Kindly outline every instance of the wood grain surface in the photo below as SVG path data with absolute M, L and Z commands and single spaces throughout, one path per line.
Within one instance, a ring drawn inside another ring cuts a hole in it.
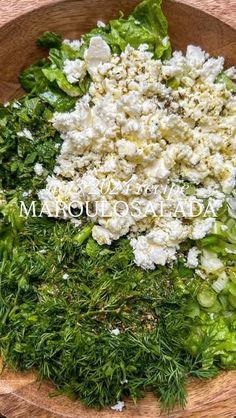
M 219 18 L 225 22 L 232 25 L 232 26 L 236 27 L 236 0 L 181 0 L 181 2 L 189 5 L 197 7 Z M 0 25 L 4 24 L 15 18 L 15 17 L 41 6 L 45 5 L 49 3 L 55 3 L 59 0 L 0 0 Z
M 130 400 L 126 400 L 126 409 L 122 414 L 113 412 L 109 409 L 98 411 L 84 408 L 79 401 L 73 402 L 64 397 L 52 398 L 48 397 L 48 393 L 54 389 L 52 385 L 46 382 L 39 386 L 33 372 L 19 374 L 7 369 L 0 377 L 0 414 L 8 418 L 110 418 L 117 416 L 124 418 L 184 418 L 236 418 L 236 372 L 222 373 L 220 377 L 204 382 L 192 380 L 188 383 L 188 405 L 185 411 L 178 409 L 167 415 L 161 415 L 157 400 L 152 394 L 148 394 L 138 405 L 134 405 Z M 91 10 L 95 0 L 65 0 L 55 15 L 49 8 L 30 14 L 30 19 L 24 14 L 47 5 L 60 3 L 59 0 L 0 0 L 0 99 L 6 99 L 17 93 L 18 87 L 16 76 L 19 72 L 20 68 L 33 60 L 41 52 L 32 48 L 33 42 L 39 32 L 48 29 L 67 29 L 66 34 L 74 36 L 76 32 L 72 24 L 74 12 L 79 4 L 87 4 L 87 10 Z M 228 63 L 236 63 L 236 32 L 214 19 L 181 5 L 175 9 L 170 3 L 166 10 L 169 15 L 175 13 L 175 22 L 170 28 L 176 46 L 180 48 L 184 45 L 183 36 L 189 41 L 197 42 L 208 50 L 226 56 Z M 229 24 L 236 29 L 236 0 L 179 0 L 176 2 L 195 6 Z M 128 9 L 139 0 L 98 0 L 103 5 L 109 3 L 109 7 Z M 94 24 L 93 19 L 101 17 L 96 9 L 92 20 L 84 11 L 79 18 L 87 19 L 82 28 L 87 29 Z M 105 19 L 109 16 L 109 12 L 104 7 L 102 13 Z M 27 53 L 31 44 L 31 56 Z M 176 31 L 181 26 L 182 31 Z

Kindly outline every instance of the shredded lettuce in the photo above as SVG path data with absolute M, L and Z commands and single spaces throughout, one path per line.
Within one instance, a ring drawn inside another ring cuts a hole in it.
M 162 11 L 161 7 L 162 1 L 152 0 L 146 0 L 137 6 L 133 14 L 134 18 L 138 20 L 143 27 L 153 36 L 153 41 L 152 45 L 155 58 L 162 58 L 166 59 L 170 57 L 171 53 L 171 48 L 169 39 L 168 34 L 168 26 L 167 21 Z M 151 47 L 151 45 L 148 46 Z
M 83 43 L 79 49 L 74 49 L 67 43 L 63 43 L 61 35 L 56 34 L 52 32 L 46 32 L 38 39 L 37 44 L 41 47 L 49 49 L 49 55 L 47 59 L 43 59 L 32 65 L 23 72 L 19 77 L 22 87 L 29 93 L 38 94 L 56 110 L 61 111 L 65 111 L 69 110 L 74 106 L 74 102 L 71 98 L 82 96 L 89 89 L 89 78 L 88 76 L 81 82 L 73 84 L 70 83 L 63 72 L 63 68 L 65 60 L 83 59 L 85 50 L 89 45 L 91 38 L 99 35 L 107 42 L 113 53 L 119 54 L 125 49 L 128 44 L 137 49 L 142 44 L 146 44 L 149 51 L 153 52 L 155 59 L 167 59 L 171 54 L 171 50 L 170 41 L 168 35 L 168 26 L 167 21 L 161 9 L 162 0 L 146 0 L 137 6 L 133 13 L 127 18 L 121 17 L 115 20 L 111 20 L 106 26 L 93 29 L 91 32 L 82 36 Z M 65 94 L 71 97 L 67 101 Z
M 48 87 L 49 83 L 42 70 L 47 68 L 50 66 L 50 62 L 46 59 L 42 59 L 37 62 L 26 69 L 20 74 L 19 79 L 20 82 L 22 86 L 27 93 L 33 93 L 37 94 L 42 92 L 46 90 Z
M 96 28 L 89 33 L 83 36 L 84 45 L 82 47 L 81 51 L 84 51 L 87 47 L 92 36 L 101 36 L 110 46 L 113 52 L 119 54 L 125 49 L 128 44 L 137 49 L 142 44 L 147 44 L 149 51 L 154 52 L 154 57 L 158 59 L 160 58 L 165 59 L 169 58 L 171 54 L 171 47 L 168 35 L 168 26 L 167 21 L 161 9 L 162 0 L 145 0 L 137 6 L 132 14 L 126 19 L 122 17 L 118 19 L 110 21 L 109 24 L 104 27 Z

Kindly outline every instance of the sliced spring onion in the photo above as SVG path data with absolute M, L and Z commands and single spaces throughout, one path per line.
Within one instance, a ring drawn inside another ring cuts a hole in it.
M 225 272 L 224 271 L 212 285 L 212 288 L 216 291 L 214 292 L 220 293 L 226 286 L 228 282 L 228 278 Z
M 230 303 L 232 307 L 236 309 L 236 297 L 231 294 L 229 296 L 229 303 Z
M 216 303 L 217 297 L 216 293 L 208 289 L 205 289 L 198 293 L 197 298 L 198 301 L 201 306 L 205 308 L 209 308 L 213 306 Z
M 93 226 L 94 225 L 89 225 L 85 227 L 74 237 L 74 240 L 78 246 L 81 246 L 85 240 L 89 238 L 91 234 Z
M 198 316 L 200 316 L 200 308 L 198 304 L 194 302 L 192 302 L 188 304 L 186 311 L 186 315 L 191 318 L 193 319 Z
M 234 219 L 230 219 L 227 223 L 227 226 L 228 228 L 226 232 L 226 235 L 230 243 L 236 244 L 236 223 Z
M 225 225 L 221 222 L 219 221 L 215 221 L 211 229 L 211 233 L 215 235 L 219 235 L 223 237 L 226 237 L 226 234 L 224 230 Z
M 222 305 L 218 300 L 217 298 L 215 302 L 212 307 L 207 308 L 208 313 L 218 313 L 222 311 Z
M 229 276 L 231 281 L 236 285 L 236 273 L 235 269 L 231 268 L 229 272 L 230 272 L 230 276 Z
M 228 289 L 231 295 L 234 295 L 232 296 L 236 297 L 236 285 L 234 283 L 230 282 L 228 286 Z
M 220 293 L 222 294 L 219 294 L 218 299 L 221 304 L 223 308 L 223 309 L 227 309 L 228 303 L 228 295 L 224 294 Z

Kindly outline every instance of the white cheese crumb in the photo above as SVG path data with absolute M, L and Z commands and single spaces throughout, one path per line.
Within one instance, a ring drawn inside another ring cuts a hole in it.
M 214 220 L 213 218 L 208 218 L 206 219 L 200 220 L 196 220 L 193 227 L 192 234 L 192 239 L 198 240 L 204 238 L 213 226 Z
M 102 28 L 106 26 L 106 24 L 102 21 L 98 20 L 97 22 L 97 26 L 98 28 Z
M 86 74 L 86 65 L 84 61 L 80 59 L 72 60 L 66 59 L 64 62 L 63 72 L 64 72 L 66 76 L 68 81 L 73 84 L 79 81 L 83 80 Z
M 231 79 L 235 80 L 236 78 L 236 68 L 234 67 L 230 67 L 229 69 L 225 70 L 225 74 Z
M 62 277 L 64 280 L 68 279 L 69 275 L 66 273 L 65 274 L 64 273 Z
M 22 193 L 22 197 L 28 197 L 32 192 L 32 190 L 27 190 L 29 191 L 25 191 Z
M 109 45 L 99 36 L 95 36 L 91 38 L 90 43 L 88 48 L 85 52 L 84 57 L 88 72 L 89 72 L 92 78 L 96 73 L 97 68 L 100 64 L 105 63 L 110 61 L 111 57 L 111 51 Z
M 117 404 L 116 404 L 113 406 L 111 406 L 111 409 L 117 412 L 122 412 L 124 407 L 125 407 L 125 403 L 122 401 L 118 401 Z
M 125 384 L 128 383 L 128 380 L 126 379 L 120 382 L 122 386 L 123 385 Z
M 120 334 L 120 330 L 117 328 L 113 329 L 109 332 L 112 334 L 116 336 L 118 336 Z
M 44 169 L 42 165 L 43 164 L 37 163 L 36 163 L 34 167 L 35 174 L 38 176 L 41 176 L 43 173 Z
M 30 140 L 33 140 L 33 136 L 29 129 L 24 128 L 23 130 L 17 133 L 17 136 L 20 137 L 24 137 Z
M 110 244 L 121 237 L 128 234 L 134 254 L 136 264 L 145 269 L 153 269 L 158 265 L 173 263 L 176 259 L 180 244 L 189 238 L 197 240 L 204 238 L 209 233 L 214 222 L 215 213 L 196 214 L 198 207 L 208 202 L 215 211 L 220 208 L 236 184 L 236 162 L 235 158 L 236 140 L 234 136 L 236 109 L 236 99 L 223 83 L 214 83 L 215 79 L 222 70 L 224 62 L 223 58 L 212 58 L 198 47 L 189 45 L 185 56 L 177 50 L 168 61 L 155 60 L 145 44 L 136 49 L 128 45 L 120 56 L 112 55 L 108 44 L 99 36 L 94 36 L 85 52 L 85 65 L 93 79 L 87 94 L 78 99 L 74 110 L 63 113 L 54 113 L 52 124 L 60 133 L 63 141 L 54 172 L 54 176 L 48 178 L 46 188 L 38 194 L 43 204 L 47 199 L 54 215 L 58 203 L 65 207 L 64 219 L 71 219 L 68 208 L 71 202 L 78 202 L 85 208 L 87 203 L 97 210 L 92 220 L 95 224 L 91 235 L 100 244 Z M 172 191 L 172 184 L 181 184 L 187 180 L 193 189 L 193 195 Z M 122 217 L 112 210 L 121 199 L 128 210 Z M 166 217 L 154 213 L 161 201 L 167 208 Z M 176 89 L 167 88 L 167 81 L 174 76 L 179 85 Z M 172 211 L 176 204 L 181 204 L 186 213 L 174 215 Z M 80 74 L 68 69 L 68 74 L 78 81 Z M 115 188 L 116 193 L 104 193 L 104 186 Z M 134 203 L 138 203 L 141 212 L 132 213 Z M 196 265 L 196 257 L 192 260 L 189 253 L 189 265 Z M 236 212 L 229 204 L 229 213 Z M 193 205 L 194 219 L 189 208 Z M 107 214 L 102 213 L 104 204 Z M 148 207 L 150 213 L 144 213 Z M 145 193 L 146 188 L 152 192 Z
M 63 42 L 64 44 L 69 46 L 73 49 L 79 51 L 84 42 L 82 41 L 84 40 L 71 40 L 73 41 L 66 39 Z
M 190 268 L 196 268 L 198 266 L 199 262 L 198 257 L 200 253 L 200 252 L 197 247 L 193 247 L 189 250 L 187 258 L 186 266 Z

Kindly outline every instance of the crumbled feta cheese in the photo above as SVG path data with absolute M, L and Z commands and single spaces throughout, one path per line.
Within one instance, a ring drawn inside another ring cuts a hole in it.
M 73 49 L 79 51 L 84 42 L 83 40 L 71 40 L 73 41 L 67 39 L 63 40 L 63 42 L 64 44 L 69 46 Z
M 176 258 L 176 252 L 178 248 L 180 243 L 186 239 L 188 235 L 188 228 L 182 225 L 181 221 L 177 220 L 170 220 L 169 218 L 168 223 L 163 223 L 163 226 L 158 229 L 154 229 L 146 235 L 131 239 L 130 244 L 133 249 L 135 258 L 135 263 L 139 266 L 146 270 L 150 269 L 154 270 L 156 265 L 164 265 L 168 262 L 174 261 Z
M 105 63 L 110 61 L 111 57 L 111 53 L 109 45 L 99 36 L 95 36 L 91 38 L 89 47 L 88 48 L 85 52 L 84 57 L 86 63 L 87 69 L 91 76 L 92 78 L 96 71 L 96 70 L 99 65 L 100 64 Z
M 98 20 L 97 22 L 97 26 L 98 28 L 102 28 L 106 26 L 106 24 L 102 21 Z
M 225 70 L 225 73 L 227 76 L 228 77 L 231 79 L 235 80 L 236 78 L 236 68 L 234 67 L 230 67 L 229 69 Z
M 117 412 L 122 412 L 124 407 L 125 407 L 125 403 L 122 401 L 118 401 L 117 404 L 116 404 L 113 406 L 111 406 L 111 409 Z
M 33 140 L 33 136 L 29 129 L 24 128 L 23 130 L 17 133 L 17 136 L 20 137 L 24 137 L 30 140 Z
M 189 251 L 187 257 L 187 259 L 186 266 L 190 268 L 196 268 L 198 266 L 199 262 L 198 257 L 200 253 L 200 252 L 197 247 L 192 247 Z
M 21 103 L 17 101 L 14 101 L 13 105 L 11 106 L 14 108 L 19 109 L 21 107 Z
M 65 274 L 63 274 L 62 278 L 65 280 L 67 280 L 69 276 L 66 272 Z
M 28 197 L 32 192 L 32 190 L 27 190 L 29 191 L 25 191 L 22 193 L 22 197 Z
M 34 167 L 35 174 L 38 176 L 41 176 L 43 173 L 44 169 L 42 165 L 43 164 L 37 163 L 36 163 Z
M 105 228 L 101 226 L 97 225 L 96 224 L 93 228 L 92 233 L 93 238 L 101 245 L 108 244 L 106 245 L 110 245 L 112 241 L 109 231 Z
M 198 47 L 188 46 L 186 56 L 176 51 L 168 61 L 155 60 L 144 43 L 137 50 L 128 45 L 120 56 L 112 56 L 108 44 L 99 36 L 93 36 L 85 53 L 84 63 L 79 60 L 66 62 L 64 69 L 71 82 L 81 79 L 80 66 L 85 65 L 93 80 L 88 93 L 78 100 L 73 111 L 54 114 L 52 124 L 60 132 L 63 142 L 53 176 L 48 178 L 46 188 L 38 193 L 42 203 L 47 202 L 54 216 L 71 219 L 69 208 L 72 201 L 75 207 L 90 205 L 95 213 L 86 214 L 95 223 L 91 235 L 100 244 L 109 244 L 128 233 L 136 264 L 145 269 L 154 269 L 156 265 L 163 265 L 175 261 L 180 244 L 189 238 L 196 240 L 202 239 L 209 233 L 214 222 L 214 212 L 220 208 L 236 184 L 235 129 L 236 101 L 233 94 L 221 83 L 215 83 L 215 79 L 222 70 L 224 62 L 222 58 L 212 58 Z M 194 195 L 172 191 L 172 185 L 187 182 L 195 189 Z M 193 248 L 189 253 L 187 263 L 192 268 L 197 267 L 197 254 Z M 178 81 L 179 87 L 175 89 L 168 88 L 166 82 L 173 77 Z M 206 198 L 209 204 L 208 212 L 204 215 L 197 210 L 206 207 Z M 63 206 L 62 214 L 57 215 L 56 204 Z M 167 216 L 162 216 L 161 202 L 165 206 Z M 121 201 L 123 208 L 123 215 L 119 206 Z M 173 214 L 176 205 L 179 211 Z
M 117 328 L 113 329 L 109 332 L 112 334 L 116 336 L 118 336 L 120 334 L 120 330 Z
M 197 240 L 204 238 L 213 226 L 214 220 L 213 218 L 209 218 L 201 220 L 196 220 L 193 225 L 193 229 L 192 231 L 191 238 Z
M 68 81 L 73 84 L 79 81 L 83 80 L 86 74 L 86 65 L 84 61 L 80 59 L 72 60 L 66 59 L 64 62 L 63 72 L 64 72 L 66 76 Z
M 120 382 L 122 385 L 123 385 L 129 382 L 128 381 L 127 379 L 124 380 Z
M 224 58 L 222 57 L 218 57 L 220 58 L 211 58 L 206 61 L 203 66 L 203 68 L 201 74 L 208 82 L 214 83 L 218 75 L 223 71 L 224 65 Z

